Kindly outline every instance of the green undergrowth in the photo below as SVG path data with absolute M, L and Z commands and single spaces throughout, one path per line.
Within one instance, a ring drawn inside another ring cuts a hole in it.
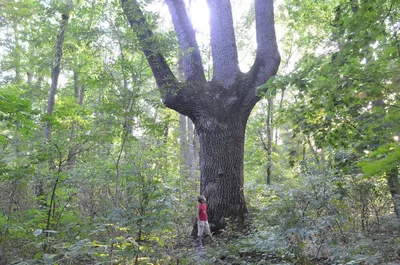
M 301 264 L 308 265 L 330 264 L 334 265 L 345 264 L 399 264 L 400 256 L 400 237 L 398 221 L 395 216 L 385 216 L 379 229 L 353 234 L 347 230 L 345 240 L 338 229 L 330 228 L 323 232 L 311 228 L 295 229 L 285 229 L 277 226 L 265 228 L 261 231 L 255 224 L 244 234 L 237 234 L 228 228 L 224 233 L 216 237 L 215 243 L 208 240 L 203 252 L 196 248 L 193 243 L 191 249 L 182 249 L 180 264 L 202 264 L 206 265 L 217 264 L 247 265 L 268 264 Z M 256 217 L 252 222 L 261 222 Z

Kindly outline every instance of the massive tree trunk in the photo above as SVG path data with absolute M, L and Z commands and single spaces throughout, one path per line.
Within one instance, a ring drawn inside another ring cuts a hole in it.
M 200 193 L 206 196 L 208 204 L 209 216 L 211 223 L 215 225 L 215 231 L 225 226 L 225 217 L 238 224 L 242 226 L 247 212 L 244 195 L 243 186 L 244 173 L 243 166 L 243 160 L 245 129 L 246 121 L 245 117 L 238 118 L 234 117 L 227 118 L 222 116 L 220 117 L 207 119 L 204 124 L 199 124 L 198 129 L 200 144 L 200 157 L 201 179 Z
M 136 0 L 122 0 L 122 5 L 131 27 L 135 30 L 139 40 L 160 90 L 163 102 L 166 106 L 190 118 L 194 123 L 200 142 L 200 167 L 201 175 L 200 192 L 207 197 L 209 220 L 214 231 L 224 227 L 228 218 L 236 222 L 238 229 L 243 228 L 245 216 L 247 212 L 243 189 L 244 175 L 243 170 L 244 140 L 246 124 L 251 111 L 260 98 L 256 95 L 256 89 L 276 73 L 280 62 L 280 58 L 277 47 L 274 27 L 273 0 L 255 0 L 255 7 L 257 47 L 255 62 L 249 73 L 241 73 L 239 68 L 231 8 L 229 0 L 208 0 L 210 12 L 210 30 L 213 61 L 213 76 L 211 81 L 206 80 L 196 37 L 183 0 L 167 0 L 167 2 L 183 56 L 182 61 L 185 80 L 181 82 L 174 76 L 165 59 L 158 49 L 153 33 L 148 26 Z

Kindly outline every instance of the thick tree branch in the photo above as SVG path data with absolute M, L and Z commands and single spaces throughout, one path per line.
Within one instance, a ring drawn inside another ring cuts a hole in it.
M 136 33 L 140 43 L 142 51 L 143 51 L 151 68 L 157 84 L 160 90 L 164 102 L 178 91 L 178 82 L 175 76 L 174 76 L 163 55 L 159 52 L 153 37 L 153 32 L 148 29 L 148 26 L 144 16 L 136 0 L 122 0 L 122 6 L 133 31 Z
M 213 65 L 213 80 L 221 84 L 225 87 L 231 86 L 236 80 L 237 76 L 240 72 L 238 64 L 238 57 L 234 31 L 232 14 L 230 0 L 208 0 L 208 2 L 210 13 L 210 29 Z
M 257 38 L 257 48 L 256 59 L 251 71 L 255 75 L 256 79 L 256 85 L 259 86 L 266 82 L 271 76 L 275 75 L 278 69 L 280 62 L 280 57 L 277 45 L 274 24 L 274 19 L 273 0 L 256 0 L 255 3 L 256 30 Z
M 183 69 L 185 76 L 186 80 L 190 81 L 194 80 L 201 81 L 205 81 L 204 71 L 202 63 L 201 57 L 194 30 L 186 10 L 184 0 L 166 0 L 172 19 L 174 26 L 183 55 L 182 54 L 183 62 Z

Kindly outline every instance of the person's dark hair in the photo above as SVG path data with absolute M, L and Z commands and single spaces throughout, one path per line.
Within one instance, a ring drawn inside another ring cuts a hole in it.
M 198 198 L 198 202 L 200 203 L 204 200 L 205 202 L 205 197 L 203 195 L 199 195 Z

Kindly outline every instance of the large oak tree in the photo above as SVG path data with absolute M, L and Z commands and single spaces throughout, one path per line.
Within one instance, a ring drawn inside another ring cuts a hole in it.
M 178 39 L 183 56 L 183 69 L 186 81 L 181 82 L 175 77 L 164 57 L 154 40 L 153 33 L 149 28 L 137 0 L 122 0 L 122 6 L 132 28 L 137 34 L 142 49 L 147 59 L 161 93 L 163 103 L 169 108 L 189 117 L 193 122 L 199 137 L 200 145 L 200 167 L 201 173 L 200 192 L 208 198 L 208 209 L 210 223 L 214 224 L 215 231 L 225 226 L 225 218 L 229 218 L 242 227 L 247 211 L 243 188 L 244 176 L 243 163 L 245 130 L 247 121 L 251 111 L 255 105 L 260 99 L 256 92 L 257 88 L 268 80 L 272 76 L 276 74 L 280 61 L 280 57 L 277 46 L 274 25 L 273 0 L 255 0 L 255 14 L 257 47 L 255 61 L 250 70 L 246 74 L 240 71 L 238 63 L 238 55 L 233 24 L 231 5 L 230 0 L 208 0 L 210 15 L 210 28 L 213 68 L 213 76 L 211 81 L 206 80 L 200 53 L 194 30 L 188 15 L 184 0 L 166 0 Z

